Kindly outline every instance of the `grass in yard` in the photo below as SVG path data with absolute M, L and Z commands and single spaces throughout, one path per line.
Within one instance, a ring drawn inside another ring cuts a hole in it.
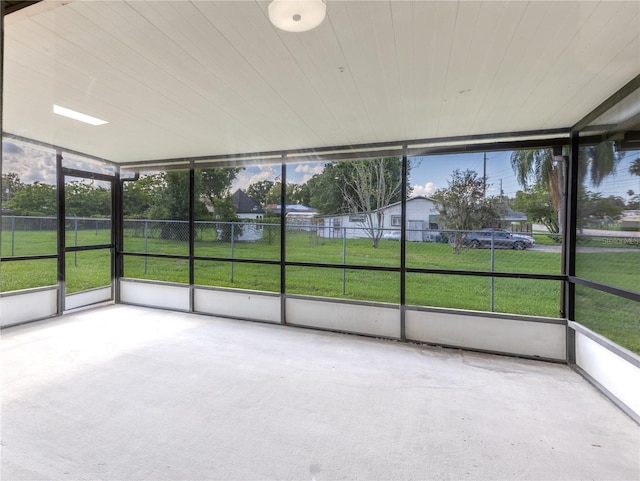
M 576 256 L 576 272 L 578 276 L 601 283 L 624 289 L 640 292 L 640 249 L 634 249 L 627 252 L 590 252 L 584 253 L 578 252 Z
M 274 292 L 280 292 L 280 267 L 276 265 L 250 264 L 208 261 L 195 261 L 194 266 L 195 283 L 199 285 L 224 287 Z
M 187 284 L 189 281 L 189 263 L 188 259 L 171 259 L 131 256 L 124 256 L 124 277 L 140 279 L 156 280 L 168 282 L 182 283 Z
M 629 300 L 591 289 L 587 287 L 577 285 L 576 290 L 576 320 L 582 324 L 605 337 L 635 353 L 640 354 L 640 303 Z
M 47 255 L 57 253 L 57 236 L 56 231 L 51 230 L 35 231 L 22 231 L 18 230 L 13 233 L 9 230 L 3 229 L 1 238 L 0 255 L 5 256 Z
M 66 281 L 65 286 L 67 294 L 100 287 L 111 285 L 111 254 L 109 249 L 102 249 L 94 251 L 83 251 L 72 253 L 68 253 L 66 257 Z
M 346 269 L 306 267 L 299 267 L 291 266 L 286 268 L 287 293 L 358 300 L 374 301 L 390 303 L 400 303 L 400 273 Z
M 288 266 L 286 270 L 286 289 L 288 293 L 359 300 L 398 303 L 400 299 L 400 277 L 398 273 L 336 268 Z M 491 310 L 491 279 L 486 277 L 407 273 L 406 304 L 486 311 Z M 578 321 L 633 351 L 640 353 L 640 306 L 636 303 L 578 286 L 577 303 Z M 560 281 L 494 278 L 494 311 L 506 313 L 558 317 Z M 195 284 L 280 292 L 280 266 L 208 261 L 195 261 Z M 623 252 L 580 252 L 576 261 L 579 276 L 610 285 L 636 291 L 640 290 L 638 271 L 640 250 L 632 247 Z M 491 251 L 487 249 L 465 249 L 456 256 L 448 244 L 408 242 L 406 247 L 408 267 L 459 270 L 491 271 Z M 67 254 L 67 293 L 108 285 L 110 281 L 110 258 L 107 250 L 77 252 Z M 196 256 L 238 258 L 262 260 L 280 260 L 280 246 L 277 236 L 255 242 L 222 242 L 209 235 L 195 241 Z M 56 284 L 56 259 L 46 260 L 3 262 L 0 268 L 0 292 Z M 339 264 L 343 262 L 343 239 L 320 239 L 306 232 L 288 232 L 286 258 L 290 261 Z M 560 273 L 561 254 L 554 252 L 496 250 L 494 254 L 495 271 L 552 274 Z M 125 277 L 188 283 L 188 260 L 151 258 L 125 256 Z M 346 262 L 354 265 L 396 267 L 400 266 L 400 244 L 396 241 L 381 241 L 379 249 L 372 249 L 369 239 L 346 239 Z M 13 239 L 15 255 L 55 254 L 55 232 L 50 231 L 15 232 Z M 124 245 L 128 251 L 188 255 L 188 243 L 183 241 L 136 237 L 130 231 Z M 77 245 L 110 243 L 110 234 L 107 230 L 78 231 Z M 11 255 L 11 233 L 4 231 L 2 235 L 2 254 Z M 77 241 L 73 232 L 71 246 Z
M 57 259 L 40 259 L 42 260 L 18 261 L 4 262 L 0 263 L 0 292 L 4 292 L 39 287 L 57 285 Z
M 454 254 L 450 245 L 437 243 L 407 243 L 406 266 L 412 268 L 421 268 L 492 271 L 491 258 L 491 249 L 473 249 L 463 248 L 459 254 Z M 546 274 L 561 274 L 561 254 L 553 252 L 520 251 L 505 249 L 495 249 L 494 254 L 494 260 L 493 271 L 500 272 L 516 272 Z
M 407 273 L 406 294 L 407 304 L 422 306 L 427 306 L 484 311 L 491 311 L 491 278 L 487 277 L 467 276 L 436 274 L 425 274 Z M 560 282 L 543 280 L 494 278 L 494 312 L 549 317 L 558 317 L 559 311 Z

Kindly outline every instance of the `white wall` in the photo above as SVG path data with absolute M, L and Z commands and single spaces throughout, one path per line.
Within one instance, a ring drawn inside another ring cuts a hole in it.
M 611 342 L 581 326 L 580 330 L 575 330 L 575 343 L 576 365 L 605 389 L 635 415 L 635 419 L 640 421 L 640 367 L 626 359 L 611 349 L 607 348 L 602 343 L 611 345 Z M 638 357 L 631 353 L 628 353 L 629 357 Z M 601 342 L 594 340 L 599 338 Z
M 287 298 L 286 303 L 286 322 L 289 324 L 356 333 L 393 338 L 400 338 L 400 310 L 398 306 L 372 305 L 340 301 L 304 299 L 298 298 Z
M 188 286 L 184 286 L 172 284 L 165 284 L 156 282 L 134 281 L 124 279 L 120 281 L 120 299 L 122 303 L 170 309 L 181 311 L 188 311 L 190 306 L 189 298 L 190 294 Z
M 111 286 L 108 286 L 68 295 L 65 297 L 65 310 L 68 310 L 112 300 L 112 290 Z
M 0 327 L 31 321 L 47 318 L 56 315 L 57 311 L 57 303 L 58 291 L 57 287 L 42 289 L 26 290 L 16 294 L 5 295 L 0 296 Z
M 240 290 L 236 291 L 194 288 L 194 311 L 218 316 L 242 318 L 276 323 L 280 323 L 280 294 L 267 293 L 258 291 Z
M 552 321 L 547 322 L 535 319 L 491 317 L 479 315 L 466 315 L 462 313 L 449 313 L 407 309 L 405 317 L 406 339 L 435 344 L 531 357 L 536 357 L 562 361 L 566 360 L 566 325 Z

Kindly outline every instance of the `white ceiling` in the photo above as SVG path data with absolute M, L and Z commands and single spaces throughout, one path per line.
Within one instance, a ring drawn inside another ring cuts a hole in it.
M 100 1 L 42 2 L 5 17 L 4 131 L 121 162 L 303 148 L 570 127 L 640 72 L 640 1 L 497 2 L 477 1 L 327 1 L 327 19 L 316 29 L 302 34 L 277 31 L 267 19 L 267 1 Z M 110 121 L 106 125 L 94 127 L 52 114 L 53 103 Z

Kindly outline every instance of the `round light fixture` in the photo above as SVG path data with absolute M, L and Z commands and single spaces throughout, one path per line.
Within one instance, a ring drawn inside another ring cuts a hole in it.
M 268 8 L 268 12 L 269 18 L 273 25 L 282 30 L 290 32 L 301 32 L 310 30 L 321 24 L 326 15 L 326 4 L 324 0 L 272 0 Z

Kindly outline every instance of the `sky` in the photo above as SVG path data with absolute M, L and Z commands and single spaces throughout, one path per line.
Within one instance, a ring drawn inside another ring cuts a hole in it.
M 434 193 L 437 189 L 446 188 L 454 170 L 475 170 L 481 178 L 484 167 L 484 153 L 466 153 L 412 158 L 410 184 L 413 188 L 412 196 L 421 195 L 428 196 Z M 503 195 L 513 198 L 518 190 L 522 190 L 516 179 L 510 161 L 511 151 L 486 153 L 487 195 L 500 195 L 501 187 Z M 628 189 L 640 194 L 640 177 L 629 175 L 629 166 L 632 161 L 640 156 L 640 152 L 628 152 L 617 167 L 616 173 L 610 176 L 598 187 L 589 186 L 588 189 L 597 192 L 601 192 L 603 196 L 618 195 L 626 199 Z M 262 180 L 280 181 L 280 164 L 276 165 L 249 167 L 240 174 L 234 184 L 233 189 L 245 189 L 252 183 Z M 306 182 L 314 175 L 322 172 L 324 163 L 291 164 L 287 168 L 287 181 L 300 184 Z
M 482 176 L 484 159 L 484 153 L 466 153 L 412 158 L 410 184 L 413 188 L 413 195 L 431 195 L 438 189 L 447 187 L 452 172 L 456 169 L 472 169 Z M 55 185 L 55 153 L 52 151 L 4 140 L 2 173 L 17 172 L 23 183 L 43 182 Z M 522 189 L 517 182 L 510 161 L 511 151 L 486 153 L 488 195 L 499 195 L 501 186 L 505 196 L 514 197 L 517 191 Z M 627 152 L 618 166 L 615 174 L 606 178 L 599 188 L 588 186 L 590 191 L 601 192 L 603 196 L 618 195 L 626 200 L 628 189 L 640 194 L 640 177 L 629 174 L 629 166 L 632 161 L 640 156 L 640 152 Z M 264 180 L 279 181 L 281 177 L 280 163 L 249 167 L 241 171 L 231 189 L 246 189 L 250 184 Z M 287 181 L 300 184 L 309 180 L 313 175 L 321 173 L 324 167 L 324 162 L 291 164 L 287 168 Z M 74 167 L 83 169 L 82 160 L 76 160 Z

